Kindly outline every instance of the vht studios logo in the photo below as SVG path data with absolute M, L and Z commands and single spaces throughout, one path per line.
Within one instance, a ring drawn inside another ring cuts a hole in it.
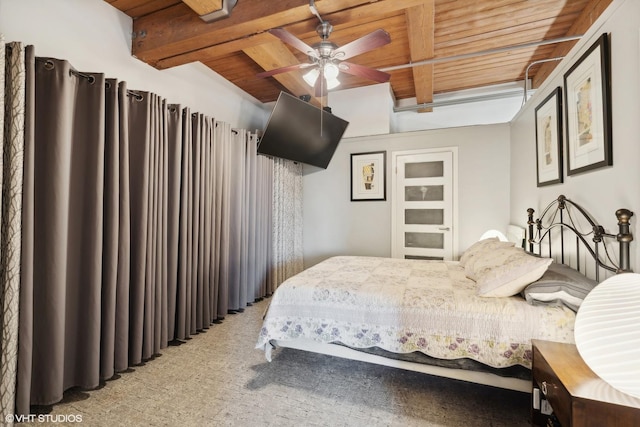
M 5 417 L 5 422 L 10 423 L 36 422 L 45 423 L 82 423 L 82 415 L 77 415 L 73 414 L 69 415 L 61 414 L 29 414 L 23 415 L 15 414 L 7 414 Z

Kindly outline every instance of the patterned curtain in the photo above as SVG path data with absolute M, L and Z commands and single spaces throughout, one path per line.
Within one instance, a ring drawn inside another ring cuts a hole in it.
M 15 398 L 18 338 L 20 278 L 22 194 L 24 146 L 25 94 L 25 66 L 24 61 L 25 51 L 20 43 L 10 43 L 6 47 L 0 34 L 0 131 L 0 186 L 2 190 L 2 199 L 0 215 L 1 232 L 0 243 L 0 318 L 1 322 L 0 357 L 0 422 L 12 425 L 12 421 L 6 416 L 13 413 Z
M 275 158 L 273 162 L 273 190 L 272 249 L 273 247 L 271 285 L 269 291 L 273 292 L 278 285 L 288 278 L 302 271 L 303 267 L 302 213 L 302 165 L 292 161 Z

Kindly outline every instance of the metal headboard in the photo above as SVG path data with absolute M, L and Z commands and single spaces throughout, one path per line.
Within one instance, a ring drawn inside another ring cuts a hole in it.
M 577 264 L 576 269 L 580 271 L 580 252 L 582 246 L 591 255 L 595 264 L 595 281 L 600 281 L 599 273 L 601 268 L 615 273 L 631 272 L 629 247 L 634 235 L 630 231 L 630 222 L 633 212 L 627 209 L 617 209 L 616 214 L 618 221 L 618 234 L 612 234 L 606 233 L 604 227 L 598 224 L 587 212 L 584 208 L 568 199 L 564 195 L 560 195 L 557 199 L 550 203 L 543 211 L 539 218 L 534 220 L 534 209 L 528 208 L 528 234 L 529 252 L 536 253 L 534 248 L 537 244 L 537 254 L 542 255 L 542 247 L 545 240 L 549 251 L 548 257 L 552 257 L 552 230 L 557 229 L 560 241 L 560 262 L 565 264 L 565 230 L 570 230 L 575 237 L 576 247 L 575 251 Z M 619 264 L 613 260 L 605 239 L 616 239 L 619 243 Z M 591 229 L 586 231 L 580 230 L 580 223 L 586 221 Z M 579 218 L 574 217 L 574 210 L 579 214 Z

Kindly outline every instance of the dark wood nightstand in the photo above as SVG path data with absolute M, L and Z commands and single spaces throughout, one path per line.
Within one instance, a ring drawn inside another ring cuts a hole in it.
M 640 427 L 640 400 L 615 389 L 597 376 L 584 362 L 580 356 L 575 345 L 537 340 L 532 340 L 533 350 L 533 360 L 532 377 L 533 387 L 541 390 L 540 397 L 549 401 L 555 416 L 563 427 Z M 532 409 L 532 424 L 545 426 L 545 418 L 537 409 Z

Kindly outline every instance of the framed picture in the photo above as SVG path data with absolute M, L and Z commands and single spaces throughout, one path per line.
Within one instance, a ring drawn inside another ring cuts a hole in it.
M 563 182 L 562 134 L 562 92 L 559 86 L 554 91 L 545 98 L 535 109 L 536 149 L 537 173 L 537 186 L 539 187 Z
M 382 201 L 386 200 L 386 151 L 378 151 L 380 152 L 351 153 L 351 201 Z
M 607 34 L 603 34 L 564 75 L 564 81 L 566 125 L 567 169 L 568 176 L 599 168 L 612 165 L 611 111 L 609 42 Z

